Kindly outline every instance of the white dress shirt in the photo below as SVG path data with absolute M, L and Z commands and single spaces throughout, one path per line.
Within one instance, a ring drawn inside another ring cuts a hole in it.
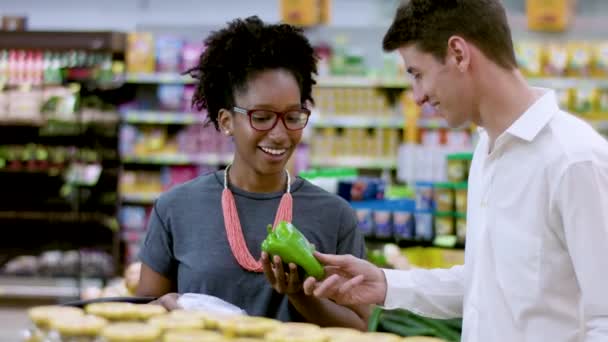
M 463 342 L 576 342 L 608 342 L 608 142 L 585 122 L 559 109 L 554 91 L 546 90 L 544 94 L 506 131 L 498 137 L 490 153 L 487 133 L 480 129 L 480 139 L 475 151 L 469 178 L 465 265 L 443 270 L 420 270 L 406 271 L 384 270 L 388 285 L 384 308 L 404 308 L 425 316 L 437 318 L 463 317 Z

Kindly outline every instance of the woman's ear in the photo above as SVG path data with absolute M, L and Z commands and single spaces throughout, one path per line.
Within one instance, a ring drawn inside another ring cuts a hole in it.
M 220 109 L 218 115 L 218 122 L 221 132 L 227 136 L 231 136 L 233 133 L 234 126 L 232 113 L 229 111 L 225 109 Z

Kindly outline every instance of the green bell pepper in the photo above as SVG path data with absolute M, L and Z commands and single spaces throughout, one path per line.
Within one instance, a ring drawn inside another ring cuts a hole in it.
M 295 226 L 285 221 L 281 221 L 272 231 L 272 225 L 268 225 L 268 234 L 266 238 L 262 243 L 261 248 L 271 256 L 278 255 L 286 263 L 293 263 L 303 268 L 306 274 L 317 279 L 322 279 L 324 276 L 324 268 L 313 255 L 315 248 Z

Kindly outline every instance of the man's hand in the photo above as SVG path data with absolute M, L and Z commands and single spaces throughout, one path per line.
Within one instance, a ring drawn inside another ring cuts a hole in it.
M 357 258 L 351 255 L 331 255 L 315 252 L 315 257 L 324 265 L 327 276 L 324 280 L 320 281 L 310 277 L 305 281 L 303 287 L 306 294 L 321 298 L 328 298 L 342 305 L 379 304 L 383 304 L 386 296 L 387 287 L 386 280 L 383 272 L 376 266 L 362 259 Z
M 283 294 L 290 295 L 298 293 L 302 291 L 302 284 L 298 272 L 297 265 L 290 263 L 288 272 L 285 272 L 281 258 L 275 255 L 271 263 L 270 257 L 266 252 L 262 252 L 262 262 L 265 275 L 268 281 L 277 292 Z

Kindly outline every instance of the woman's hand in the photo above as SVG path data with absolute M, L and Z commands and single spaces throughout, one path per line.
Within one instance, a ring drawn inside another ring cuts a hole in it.
M 166 309 L 170 311 L 178 309 L 181 309 L 177 302 L 179 298 L 179 294 L 177 293 L 168 293 L 151 302 L 150 304 L 154 304 L 163 306 Z
M 302 282 L 299 277 L 297 265 L 291 263 L 287 266 L 290 268 L 286 271 L 283 266 L 283 263 L 280 257 L 275 255 L 271 262 L 270 257 L 267 252 L 262 252 L 262 260 L 264 272 L 267 279 L 274 289 L 276 291 L 282 294 L 289 295 L 298 293 L 302 291 Z

